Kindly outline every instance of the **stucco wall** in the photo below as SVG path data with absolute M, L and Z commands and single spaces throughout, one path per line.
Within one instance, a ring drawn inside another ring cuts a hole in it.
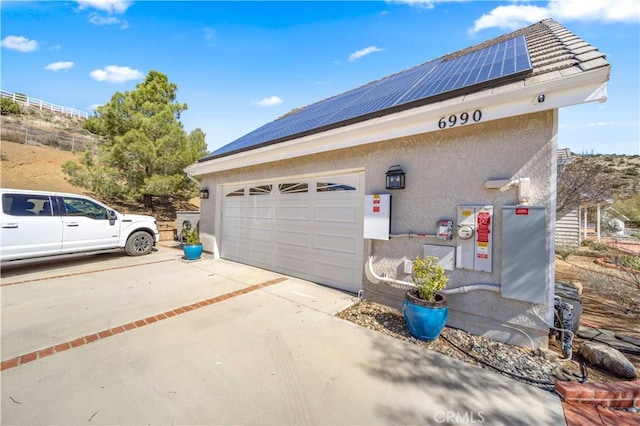
M 493 269 L 491 273 L 457 269 L 447 274 L 451 277 L 449 287 L 480 283 L 501 284 L 501 206 L 518 204 L 516 187 L 505 191 L 484 189 L 485 180 L 530 177 L 532 190 L 530 205 L 547 205 L 547 254 L 549 261 L 545 272 L 547 279 L 547 300 L 552 301 L 553 245 L 551 234 L 555 220 L 554 206 L 557 116 L 557 110 L 538 113 L 460 127 L 357 147 L 212 174 L 203 177 L 203 185 L 210 189 L 210 198 L 202 201 L 201 232 L 206 251 L 215 252 L 216 203 L 221 200 L 216 191 L 220 184 L 336 170 L 365 169 L 365 193 L 390 193 L 384 188 L 385 173 L 391 165 L 400 164 L 406 173 L 406 189 L 392 192 L 392 233 L 422 232 L 435 233 L 436 221 L 440 219 L 456 220 L 458 204 L 494 205 L 493 244 Z M 527 346 L 533 341 L 536 346 L 546 346 L 548 329 L 544 322 L 550 315 L 548 307 L 504 298 L 497 293 L 486 290 L 448 296 L 450 310 L 449 325 L 499 340 Z M 456 239 L 449 241 L 414 238 L 393 238 L 388 241 L 373 241 L 370 248 L 365 241 L 363 269 L 370 249 L 376 272 L 400 279 L 407 278 L 403 271 L 403 260 L 421 256 L 423 243 L 456 246 Z M 403 291 L 384 284 L 371 282 L 365 272 L 362 283 L 366 298 L 400 308 Z

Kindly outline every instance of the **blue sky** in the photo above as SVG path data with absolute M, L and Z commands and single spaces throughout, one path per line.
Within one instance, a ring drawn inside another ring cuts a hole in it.
M 558 146 L 580 153 L 640 154 L 640 0 L 480 1 L 449 0 L 281 2 L 149 1 L 93 0 L 82 1 L 1 1 L 1 89 L 53 103 L 91 112 L 95 107 L 108 101 L 115 92 L 132 91 L 152 69 L 163 73 L 178 86 L 178 100 L 189 106 L 180 118 L 186 130 L 203 129 L 210 152 L 292 110 L 546 18 L 553 18 L 607 55 L 612 67 L 608 101 L 561 108 Z

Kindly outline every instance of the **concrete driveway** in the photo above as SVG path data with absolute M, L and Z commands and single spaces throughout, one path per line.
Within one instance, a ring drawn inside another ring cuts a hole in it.
M 137 259 L 117 254 L 2 269 L 2 323 L 1 424 L 302 424 L 456 424 L 553 425 L 566 424 L 558 396 L 335 318 L 334 314 L 355 302 L 355 296 L 298 279 L 228 261 L 208 259 L 190 263 L 181 261 L 181 250 L 160 246 L 157 252 Z

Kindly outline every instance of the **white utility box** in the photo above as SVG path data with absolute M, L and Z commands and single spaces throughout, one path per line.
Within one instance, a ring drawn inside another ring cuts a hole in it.
M 366 239 L 389 240 L 390 236 L 391 201 L 391 194 L 374 194 L 372 195 L 365 195 L 364 227 L 363 236 Z
M 455 260 L 455 247 L 432 245 L 423 245 L 423 255 L 425 258 L 431 256 L 435 256 L 438 260 L 438 264 L 442 266 L 445 270 L 452 271 L 454 270 Z

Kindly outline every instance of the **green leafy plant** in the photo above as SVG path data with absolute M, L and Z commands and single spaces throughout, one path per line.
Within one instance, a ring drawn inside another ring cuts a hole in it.
M 416 257 L 413 262 L 412 269 L 412 280 L 416 287 L 420 298 L 429 301 L 434 301 L 438 292 L 446 287 L 449 279 L 445 274 L 444 267 L 438 264 L 438 258 L 434 256 L 430 256 L 426 258 Z
M 640 257 L 636 256 L 628 255 L 624 255 L 619 257 L 619 264 L 624 267 L 640 272 Z
M 567 260 L 568 257 L 575 253 L 576 249 L 576 247 L 569 245 L 560 245 L 556 247 L 555 251 L 563 260 Z
M 587 239 L 582 241 L 581 245 L 589 248 L 592 250 L 605 253 L 608 252 L 608 248 L 606 244 L 601 243 L 591 240 Z
M 1 113 L 2 115 L 15 114 L 19 114 L 21 111 L 19 104 L 12 100 L 8 98 L 2 97 L 0 100 L 0 105 Z
M 192 228 L 183 228 L 182 233 L 185 244 L 190 245 L 197 245 L 201 243 L 201 241 L 199 235 L 199 230 L 196 228 L 190 229 Z

